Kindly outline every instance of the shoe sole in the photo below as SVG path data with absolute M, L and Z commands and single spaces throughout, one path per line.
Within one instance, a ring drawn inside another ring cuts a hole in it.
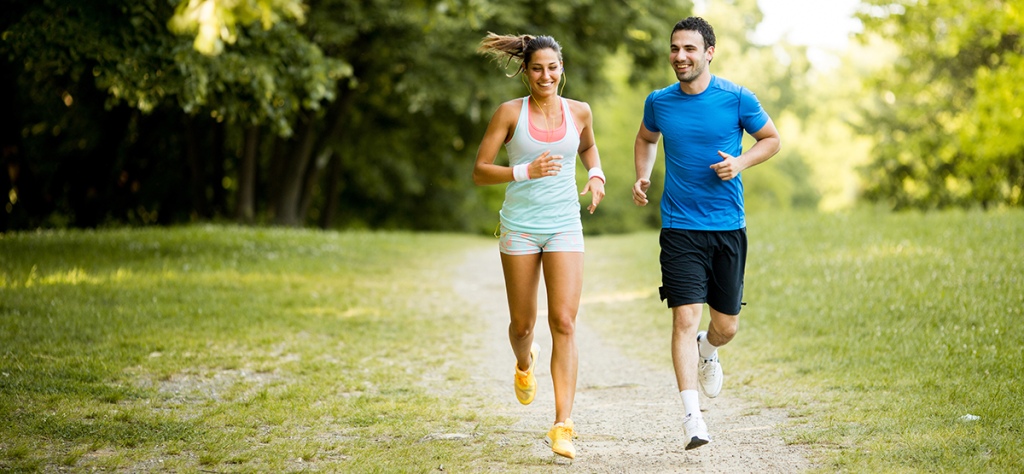
M 721 387 L 719 387 L 718 391 L 712 394 L 705 390 L 703 385 L 700 386 L 701 390 L 701 393 L 708 398 L 715 398 L 719 395 L 721 391 Z
M 544 441 L 552 448 L 552 452 L 557 455 L 570 459 L 575 459 L 575 453 L 573 452 L 556 450 L 554 446 L 554 442 L 549 435 L 545 435 Z
M 574 454 L 569 453 L 567 452 L 565 453 L 553 450 L 553 453 L 560 456 L 564 457 L 568 459 L 573 459 L 575 458 Z
M 687 450 L 691 450 L 705 445 L 709 443 L 709 440 L 703 439 L 697 437 L 693 437 L 690 441 L 685 448 Z

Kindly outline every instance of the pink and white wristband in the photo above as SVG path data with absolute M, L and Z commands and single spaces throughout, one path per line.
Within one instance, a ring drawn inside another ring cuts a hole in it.
M 525 181 L 530 179 L 528 169 L 527 170 L 528 164 L 526 163 L 522 164 L 516 165 L 513 168 L 513 175 L 514 181 L 518 182 Z

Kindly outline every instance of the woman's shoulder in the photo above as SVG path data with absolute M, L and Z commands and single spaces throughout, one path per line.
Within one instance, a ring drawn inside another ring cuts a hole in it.
M 520 111 L 524 101 L 524 97 L 520 97 L 505 101 L 498 106 L 499 110 L 506 109 L 513 110 L 517 112 Z
M 586 102 L 566 98 L 565 99 L 568 104 L 570 109 L 574 116 L 583 119 L 590 119 L 592 115 L 592 111 L 590 105 Z
M 499 105 L 496 112 L 497 114 L 506 115 L 514 115 L 518 116 L 522 108 L 524 102 L 522 98 L 516 98 L 504 102 Z
M 502 121 L 515 123 L 518 119 L 522 106 L 523 102 L 522 98 L 509 100 L 500 104 L 495 111 L 492 121 L 496 119 Z

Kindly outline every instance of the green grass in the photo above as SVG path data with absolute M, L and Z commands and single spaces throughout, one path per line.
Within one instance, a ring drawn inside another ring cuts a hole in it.
M 358 232 L 341 234 L 309 231 L 242 229 L 213 226 L 169 229 L 0 234 L 0 471 L 26 472 L 62 470 L 268 472 L 428 472 L 442 466 L 463 471 L 482 460 L 521 457 L 525 443 L 499 443 L 501 422 L 455 399 L 440 397 L 425 389 L 423 367 L 435 367 L 443 383 L 458 387 L 469 379 L 445 368 L 444 357 L 457 351 L 448 335 L 466 332 L 471 315 L 449 298 L 448 257 L 466 244 L 480 243 L 477 237 Z M 465 433 L 472 437 L 451 441 L 428 438 L 428 434 Z
M 489 415 L 484 401 L 454 396 L 472 383 L 460 361 L 459 335 L 473 330 L 474 317 L 452 292 L 452 266 L 466 246 L 494 245 L 492 238 L 431 234 L 249 229 L 207 227 L 0 234 L 0 472 L 40 471 L 407 472 L 500 470 L 530 472 L 565 468 L 530 456 L 530 435 L 505 431 L 507 421 Z M 793 421 L 780 433 L 789 442 L 809 445 L 822 472 L 1019 472 L 1024 469 L 1024 395 L 1018 380 L 1024 369 L 1024 336 L 1017 330 L 1024 308 L 1024 212 L 912 214 L 754 214 L 749 222 L 750 252 L 741 332 L 722 352 L 728 390 L 789 411 Z M 668 367 L 669 312 L 655 297 L 659 281 L 657 232 L 588 238 L 584 315 L 588 321 L 633 355 Z M 430 436 L 448 433 L 470 435 L 448 440 Z M 975 422 L 958 421 L 966 413 L 981 417 Z
M 840 215 L 765 213 L 751 216 L 747 226 L 750 243 L 741 333 L 722 352 L 728 386 L 773 407 L 784 407 L 796 418 L 785 434 L 788 442 L 813 446 L 823 472 L 1020 472 L 1024 467 L 1024 391 L 1019 383 L 1024 369 L 1024 337 L 1018 327 L 1024 314 L 1024 212 L 875 214 L 867 211 Z M 596 304 L 587 314 L 605 332 L 621 335 L 623 346 L 637 356 L 668 365 L 669 312 L 655 297 L 659 285 L 657 233 L 650 233 L 589 240 L 587 295 L 650 293 L 648 298 Z M 977 421 L 960 421 L 967 413 L 980 417 Z

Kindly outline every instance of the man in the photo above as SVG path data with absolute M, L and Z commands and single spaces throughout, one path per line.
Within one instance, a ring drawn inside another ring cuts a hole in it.
M 661 299 L 666 301 L 673 315 L 672 355 L 677 383 L 684 406 L 684 432 L 689 450 L 706 444 L 711 440 L 699 407 L 698 384 L 708 398 L 717 396 L 721 390 L 723 375 L 716 348 L 728 343 L 737 333 L 747 246 L 741 171 L 764 162 L 780 150 L 780 137 L 773 123 L 751 91 L 710 73 L 709 67 L 715 52 L 714 29 L 702 18 L 691 17 L 678 22 L 672 31 L 670 61 L 679 83 L 651 93 L 645 101 L 644 114 L 635 142 L 636 183 L 633 188 L 634 204 L 645 207 L 659 139 L 665 136 L 665 184 L 661 204 L 662 229 L 660 238 L 662 278 Z M 711 318 L 707 330 L 698 333 L 704 303 L 708 304 Z M 744 130 L 758 141 L 745 153 L 741 153 Z

